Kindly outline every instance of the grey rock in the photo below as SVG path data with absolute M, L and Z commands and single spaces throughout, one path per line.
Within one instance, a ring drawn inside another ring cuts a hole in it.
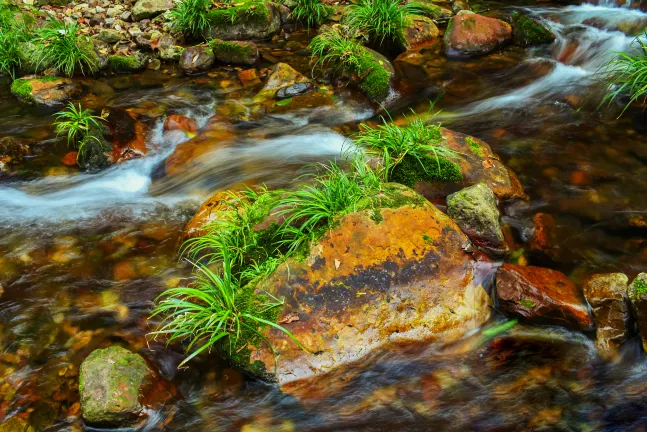
M 182 53 L 179 60 L 180 69 L 186 74 L 191 75 L 198 74 L 206 72 L 212 68 L 215 62 L 215 57 L 213 51 L 209 46 L 203 45 L 185 48 Z

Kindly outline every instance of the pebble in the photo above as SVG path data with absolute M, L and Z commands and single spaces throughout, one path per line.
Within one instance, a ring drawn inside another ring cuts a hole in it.
M 108 17 L 112 18 L 117 16 L 121 13 L 119 9 L 115 8 L 109 8 L 106 13 L 107 17 Z
M 96 8 L 95 8 L 97 13 L 102 13 L 106 11 L 106 9 L 100 6 L 96 6 Z
M 129 11 L 125 11 L 120 15 L 120 19 L 127 22 L 131 21 L 132 17 L 132 13 Z
M 106 18 L 105 20 L 105 24 L 108 26 L 110 26 L 115 23 L 116 20 L 113 18 Z

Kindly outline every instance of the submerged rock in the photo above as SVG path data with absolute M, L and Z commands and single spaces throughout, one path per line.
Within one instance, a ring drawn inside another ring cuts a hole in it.
M 630 327 L 630 309 L 627 294 L 628 277 L 622 273 L 595 274 L 584 284 L 584 295 L 592 309 L 596 324 L 596 345 L 600 354 L 606 358 L 614 358 L 618 356 L 618 348 L 626 341 Z
M 632 309 L 636 318 L 637 326 L 642 341 L 643 349 L 647 352 L 647 273 L 639 273 L 629 286 L 627 293 L 630 300 Z
M 114 346 L 106 349 L 99 349 L 92 352 L 83 362 L 80 368 L 79 387 L 82 416 L 87 423 L 98 425 L 129 425 L 136 422 L 142 411 L 142 405 L 140 401 L 140 395 L 144 394 L 147 386 L 149 386 L 152 373 L 142 357 L 118 346 Z
M 0 425 L 0 432 L 35 432 L 35 429 L 25 420 L 17 416 L 13 416 L 1 424 Z
M 523 15 L 517 12 L 512 12 L 511 17 L 513 32 L 513 40 L 516 45 L 525 47 L 534 45 L 547 44 L 552 42 L 555 40 L 556 36 L 548 29 L 534 20 Z
M 413 15 L 407 19 L 406 25 L 402 32 L 403 46 L 404 50 L 406 50 L 426 45 L 434 41 L 439 36 L 439 31 L 432 19 L 424 16 Z
M 80 91 L 79 87 L 72 79 L 48 76 L 44 77 L 32 76 L 27 77 L 16 79 L 12 84 L 11 89 L 11 93 L 17 97 L 23 103 L 47 106 L 55 106 L 62 105 Z
M 10 172 L 12 167 L 17 166 L 24 161 L 25 156 L 31 154 L 31 143 L 27 140 L 9 136 L 0 138 L 0 173 L 6 173 Z
M 179 60 L 180 69 L 185 73 L 189 75 L 204 73 L 211 69 L 215 62 L 215 58 L 213 50 L 208 45 L 197 45 L 199 46 L 188 47 L 183 50 Z
M 395 344 L 414 341 L 451 343 L 489 318 L 489 297 L 475 277 L 473 257 L 462 249 L 468 240 L 452 220 L 410 189 L 398 184 L 386 184 L 382 193 L 358 205 L 358 211 L 341 217 L 332 229 L 312 245 L 305 259 L 290 259 L 256 287 L 259 292 L 267 292 L 285 300 L 285 306 L 279 320 L 310 352 L 303 351 L 279 330 L 267 330 L 266 337 L 278 353 L 277 357 L 264 346 L 244 349 L 232 359 L 237 366 L 249 372 L 278 382 L 284 391 L 313 390 L 312 380 L 343 367 Z
M 167 117 L 164 123 L 164 131 L 180 130 L 185 132 L 189 134 L 194 134 L 198 131 L 198 126 L 194 119 L 178 114 L 174 114 Z
M 309 79 L 286 63 L 278 63 L 271 67 L 266 83 L 259 93 L 260 97 L 276 97 L 278 92 L 283 93 L 278 96 L 286 97 L 295 96 L 313 90 L 314 86 Z
M 140 21 L 144 19 L 148 19 L 153 18 L 174 7 L 174 3 L 173 0 L 138 0 L 132 10 L 132 16 L 135 21 Z
M 585 331 L 591 330 L 593 326 L 592 316 L 581 290 L 563 273 L 550 269 L 540 267 L 506 264 L 499 268 L 496 277 L 496 288 L 499 306 L 502 312 L 521 317 L 531 322 L 565 326 Z
M 217 61 L 228 64 L 254 65 L 258 61 L 259 57 L 258 49 L 255 43 L 250 41 L 220 41 L 216 40 L 211 42 L 214 54 Z
M 459 226 L 464 233 L 477 245 L 496 252 L 504 253 L 507 249 L 499 220 L 500 216 L 495 196 L 491 189 L 482 183 L 464 189 L 447 197 L 447 213 Z
M 264 3 L 248 1 L 242 1 L 229 8 L 219 9 L 211 11 L 208 16 L 210 27 L 205 30 L 205 40 L 215 39 L 230 40 L 258 40 L 268 38 L 279 32 L 281 23 L 280 18 L 280 12 L 275 4 L 268 2 Z
M 446 129 L 441 128 L 443 143 L 446 147 L 459 153 L 458 157 L 451 161 L 458 166 L 462 178 L 455 178 L 454 172 L 448 172 L 446 180 L 430 178 L 418 161 L 414 160 L 406 167 L 406 172 L 401 174 L 402 180 L 397 180 L 404 184 L 415 187 L 418 192 L 430 199 L 445 197 L 449 194 L 479 183 L 483 183 L 491 189 L 499 200 L 525 197 L 522 186 L 515 174 L 506 167 L 492 150 L 487 143 L 476 138 Z M 437 161 L 433 158 L 426 162 L 434 165 Z
M 113 163 L 117 163 L 127 159 L 145 154 L 147 150 L 145 139 L 148 128 L 140 121 L 138 117 L 130 112 L 120 108 L 109 107 L 105 109 L 107 115 L 105 118 L 105 122 L 108 129 L 104 137 L 114 146 L 109 160 Z
M 467 11 L 460 11 L 449 23 L 444 38 L 446 55 L 450 57 L 471 57 L 485 55 L 499 48 L 508 42 L 512 37 L 512 30 L 511 26 L 503 21 L 494 18 L 490 18 Z

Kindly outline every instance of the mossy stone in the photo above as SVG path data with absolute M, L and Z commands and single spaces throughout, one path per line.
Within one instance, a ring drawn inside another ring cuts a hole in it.
M 381 102 L 385 100 L 390 92 L 391 84 L 391 79 L 394 74 L 394 69 L 391 63 L 382 55 L 366 47 L 362 47 L 363 53 L 359 58 L 359 70 L 356 71 L 358 76 L 364 77 L 359 86 L 370 98 L 377 102 Z
M 142 357 L 118 346 L 113 346 L 108 348 L 95 350 L 85 359 L 80 368 L 79 389 L 82 414 L 85 421 L 91 424 L 100 425 L 128 425 L 137 420 L 142 408 L 139 400 L 140 394 L 150 382 L 151 372 Z
M 419 182 L 425 182 L 446 181 L 457 182 L 463 179 L 459 166 L 454 162 L 441 157 L 437 158 L 431 156 L 427 156 L 419 159 L 413 156 L 408 155 L 394 168 L 391 174 L 391 181 L 403 184 L 409 187 L 414 187 Z
M 36 76 L 29 76 L 14 80 L 11 87 L 11 93 L 19 99 L 22 103 L 50 106 L 60 105 L 71 98 L 71 96 L 79 89 L 70 79 L 51 76 L 40 77 Z
M 526 46 L 538 45 L 551 43 L 555 40 L 556 36 L 548 29 L 534 20 L 529 18 L 518 12 L 514 12 L 511 16 L 513 31 L 513 40 L 516 45 L 527 47 Z
M 258 49 L 255 43 L 248 41 L 228 41 L 214 40 L 211 43 L 216 60 L 223 63 L 230 64 L 252 65 L 256 63 L 259 57 Z
M 108 63 L 112 71 L 116 73 L 130 73 L 139 72 L 146 68 L 146 56 L 139 53 L 129 55 L 121 55 L 109 56 Z
M 638 330 L 642 341 L 643 349 L 647 352 L 647 273 L 639 273 L 629 286 L 627 292 L 636 321 Z
M 211 39 L 234 40 L 256 40 L 268 38 L 279 32 L 281 23 L 280 20 L 280 13 L 277 6 L 273 3 L 269 2 L 261 2 L 248 0 L 236 4 L 228 8 L 214 10 L 208 13 L 208 19 L 211 26 L 205 30 L 205 38 L 209 40 Z

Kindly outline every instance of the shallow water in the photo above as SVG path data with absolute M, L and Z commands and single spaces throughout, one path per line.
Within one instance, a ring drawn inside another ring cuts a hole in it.
M 72 168 L 52 169 L 67 150 L 50 132 L 51 113 L 20 107 L 5 91 L 0 97 L 0 128 L 5 134 L 37 138 L 41 148 L 18 178 L 0 183 L 0 284 L 4 289 L 0 304 L 0 414 L 25 416 L 39 430 L 83 430 L 78 414 L 78 365 L 93 349 L 118 343 L 142 354 L 178 387 L 175 400 L 152 414 L 142 430 L 348 431 L 409 430 L 644 430 L 647 426 L 647 365 L 637 343 L 631 342 L 618 365 L 598 360 L 590 336 L 558 329 L 517 326 L 510 334 L 489 338 L 480 332 L 445 350 L 427 346 L 403 347 L 401 352 L 378 355 L 344 372 L 344 385 L 329 384 L 332 394 L 298 400 L 264 384 L 250 380 L 207 355 L 186 370 L 175 369 L 182 358 L 179 348 L 163 349 L 162 343 L 144 339 L 153 324 L 146 321 L 153 299 L 166 287 L 175 285 L 190 272 L 176 257 L 179 233 L 201 201 L 217 190 L 239 183 L 265 183 L 273 187 L 292 185 L 307 165 L 339 156 L 359 121 L 374 118 L 375 112 L 361 97 L 344 88 L 329 88 L 334 106 L 254 116 L 254 89 L 238 87 L 235 69 L 223 68 L 206 77 L 181 79 L 170 73 L 148 71 L 138 76 L 105 78 L 94 83 L 97 94 L 83 101 L 89 106 L 118 106 L 145 113 L 151 130 L 146 139 L 151 153 L 96 174 L 81 173 Z M 522 8 L 551 27 L 559 38 L 549 46 L 524 49 L 512 47 L 482 59 L 451 62 L 437 56 L 438 47 L 427 48 L 413 61 L 397 61 L 396 66 L 407 78 L 398 89 L 402 97 L 390 110 L 394 119 L 412 109 L 424 113 L 433 98 L 442 112 L 435 118 L 446 126 L 485 140 L 519 176 L 530 201 L 507 203 L 505 219 L 517 244 L 517 259 L 562 270 L 580 282 L 593 272 L 622 271 L 632 276 L 643 269 L 647 253 L 647 155 L 645 119 L 636 111 L 617 119 L 618 107 L 597 111 L 601 86 L 595 73 L 613 50 L 628 50 L 633 39 L 619 30 L 646 22 L 647 14 L 628 8 L 590 5 L 551 7 L 543 5 Z M 162 133 L 163 112 L 187 114 L 203 126 L 212 113 L 234 101 L 251 115 L 237 128 L 235 139 L 213 149 L 200 166 L 171 178 L 159 178 L 156 168 L 186 136 Z M 535 213 L 551 214 L 555 221 L 554 247 L 540 254 L 527 245 Z M 307 57 L 283 46 L 266 45 L 263 51 L 308 73 Z M 296 33 L 290 39 L 303 47 L 309 35 Z M 512 9 L 508 6 L 492 3 L 490 14 Z

